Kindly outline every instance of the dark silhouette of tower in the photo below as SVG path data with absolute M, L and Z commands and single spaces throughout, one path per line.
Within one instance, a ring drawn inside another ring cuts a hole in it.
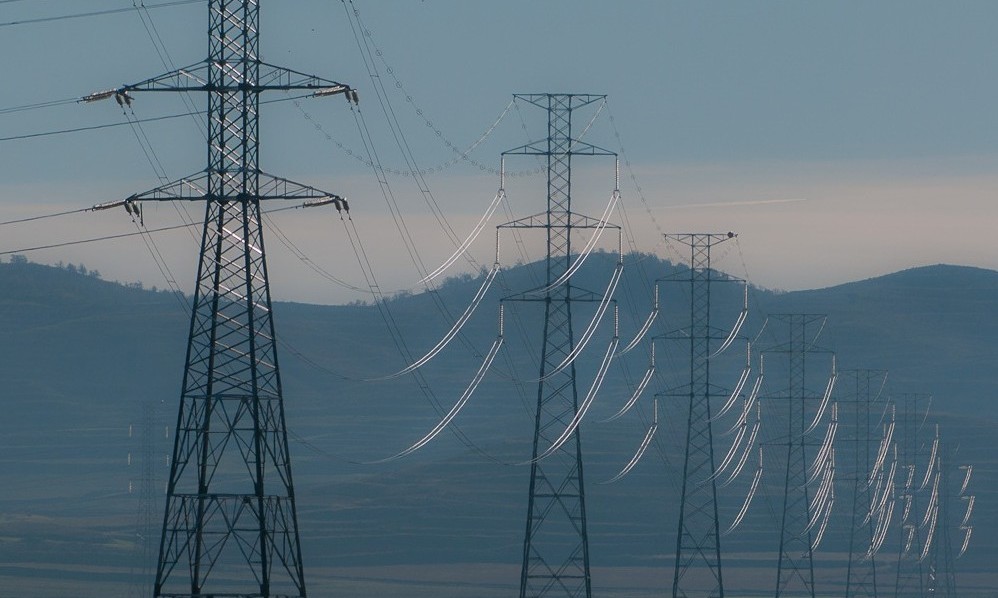
M 669 234 L 665 237 L 688 246 L 690 251 L 690 269 L 662 280 L 689 285 L 689 326 L 666 334 L 665 338 L 683 343 L 689 354 L 689 383 L 665 393 L 686 402 L 687 430 L 685 446 L 672 596 L 678 597 L 686 596 L 691 584 L 695 585 L 697 594 L 705 590 L 709 596 L 724 597 L 713 440 L 711 400 L 727 396 L 732 392 L 711 381 L 712 358 L 728 347 L 744 319 L 744 311 L 737 320 L 736 329 L 730 332 L 711 324 L 711 286 L 720 282 L 743 282 L 711 270 L 711 251 L 714 246 L 732 239 L 736 236 L 731 232 L 720 234 L 703 233 Z M 692 581 L 686 577 L 695 571 L 703 580 Z
M 541 302 L 545 310 L 526 526 L 524 541 L 520 591 L 521 598 L 555 595 L 587 598 L 591 596 L 591 584 L 581 438 L 578 427 L 556 450 L 551 450 L 579 412 L 575 363 L 563 366 L 575 350 L 577 341 L 573 327 L 573 303 L 599 300 L 597 295 L 579 288 L 566 275 L 572 265 L 573 230 L 601 228 L 601 221 L 575 212 L 572 208 L 572 160 L 574 156 L 612 156 L 616 154 L 573 137 L 572 118 L 575 111 L 596 102 L 604 101 L 606 96 L 583 94 L 527 94 L 514 97 L 547 111 L 547 137 L 506 152 L 502 155 L 527 155 L 543 157 L 547 162 L 547 208 L 545 212 L 505 224 L 502 228 L 538 228 L 547 231 L 546 286 L 504 300 Z
M 813 557 L 815 540 L 819 537 L 814 528 L 809 473 L 808 448 L 813 448 L 817 454 L 817 443 L 811 439 L 810 434 L 825 398 L 814 390 L 812 376 L 817 370 L 811 364 L 815 353 L 828 353 L 815 346 L 827 316 L 814 314 L 780 314 L 769 316 L 772 323 L 785 325 L 787 330 L 786 341 L 764 350 L 768 382 L 772 377 L 777 355 L 782 356 L 785 368 L 787 386 L 765 398 L 784 404 L 785 422 L 785 435 L 779 433 L 769 443 L 777 454 L 783 448 L 784 466 L 783 501 L 779 514 L 778 528 L 780 535 L 775 596 L 800 595 L 816 596 Z
M 204 223 L 181 398 L 176 427 L 154 590 L 156 597 L 256 596 L 307 596 L 303 567 L 260 210 L 261 200 L 298 199 L 335 202 L 338 210 L 347 206 L 340 197 L 264 173 L 258 166 L 260 94 L 269 91 L 296 91 L 317 96 L 343 94 L 356 103 L 356 93 L 346 85 L 264 63 L 259 58 L 260 9 L 258 0 L 210 0 L 208 4 L 208 58 L 202 62 L 112 91 L 94 94 L 85 100 L 113 97 L 121 104 L 131 105 L 135 92 L 205 92 L 208 98 L 208 166 L 197 174 L 130 197 L 123 202 L 131 213 L 143 201 L 191 200 L 205 203 Z
M 901 531 L 898 550 L 894 597 L 921 597 L 925 595 L 922 554 L 924 537 L 921 525 L 923 514 L 921 497 L 925 489 L 922 483 L 926 478 L 922 473 L 931 470 L 931 463 L 922 463 L 925 452 L 920 432 L 928 412 L 923 413 L 931 403 L 931 396 L 926 394 L 905 393 L 894 396 L 898 411 L 898 422 L 901 436 L 899 444 L 899 466 L 905 477 L 898 492 L 900 514 L 898 524 Z
M 878 597 L 877 556 L 873 548 L 877 532 L 877 519 L 872 516 L 874 493 L 870 478 L 880 437 L 872 434 L 873 428 L 878 422 L 872 422 L 871 418 L 881 412 L 872 409 L 873 403 L 880 401 L 887 374 L 884 370 L 855 369 L 842 371 L 839 386 L 842 392 L 838 400 L 852 416 L 847 429 L 849 435 L 843 440 L 851 440 L 853 452 L 852 485 L 852 503 L 851 524 L 849 530 L 849 558 L 846 583 L 846 597 Z

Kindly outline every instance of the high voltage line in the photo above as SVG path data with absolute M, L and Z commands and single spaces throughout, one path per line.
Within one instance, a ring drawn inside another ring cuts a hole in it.
M 135 232 L 115 234 L 76 240 L 9 250 L 0 251 L 0 256 L 40 250 L 58 248 L 131 237 L 152 233 L 182 229 L 200 225 L 202 223 L 194 222 L 148 229 L 148 228 Z M 49 218 L 88 211 L 92 208 L 87 208 L 46 215 L 42 215 L 4 222 L 0 222 L 0 226 Z M 263 214 L 270 214 L 300 208 L 298 205 L 262 211 Z
M 107 123 L 96 125 L 55 130 L 4 137 L 0 137 L 0 142 L 29 139 L 56 135 L 89 131 L 124 126 L 139 123 L 155 122 L 191 116 L 199 116 L 207 114 L 207 111 L 188 111 L 169 115 L 139 119 L 129 122 Z M 312 94 L 306 94 L 259 102 L 261 105 L 294 100 L 312 96 Z M 63 104 L 68 102 L 62 101 L 34 104 L 29 107 L 44 107 Z M 28 107 L 19 107 L 14 109 L 0 110 L 0 114 L 21 109 L 28 109 Z
M 203 3 L 207 0 L 174 0 L 174 1 L 148 5 L 134 6 L 127 8 L 107 9 L 103 10 L 47 17 L 42 17 L 4 22 L 0 22 L 0 27 L 5 27 L 29 24 L 34 24 L 73 19 L 85 18 L 115 14 L 134 11 L 137 8 L 144 8 L 148 10 L 183 5 L 199 3 Z M 18 0 L 5 0 L 1 3 L 8 3 Z

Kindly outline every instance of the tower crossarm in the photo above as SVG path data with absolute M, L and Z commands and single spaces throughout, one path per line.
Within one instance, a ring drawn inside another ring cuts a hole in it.
M 313 187 L 261 172 L 256 172 L 259 181 L 257 193 L 252 197 L 228 194 L 223 195 L 210 193 L 208 189 L 209 172 L 203 171 L 193 175 L 179 179 L 148 191 L 132 195 L 123 201 L 127 202 L 150 201 L 237 201 L 249 199 L 268 200 L 328 200 L 339 209 L 350 210 L 346 200 L 336 194 L 320 190 Z M 217 173 L 216 174 L 238 180 L 244 175 L 241 171 Z M 94 209 L 117 206 L 120 202 L 113 202 L 105 205 L 94 206 Z
M 610 156 L 617 156 L 617 153 L 586 142 L 572 139 L 568 151 L 562 152 L 562 155 Z M 529 143 L 514 149 L 503 152 L 502 156 L 511 155 L 550 155 L 548 138 Z
M 618 225 L 610 223 L 585 215 L 572 212 L 574 213 L 569 213 L 570 219 L 567 224 L 560 224 L 559 227 L 564 228 L 589 229 L 606 228 L 616 230 L 622 228 Z M 548 214 L 545 212 L 525 217 L 499 225 L 497 228 L 548 228 L 552 226 L 549 221 Z
M 247 69 L 238 62 L 226 62 L 206 60 L 132 84 L 127 84 L 115 89 L 93 93 L 84 97 L 81 101 L 95 101 L 111 97 L 132 100 L 127 94 L 133 92 L 223 92 L 310 91 L 316 96 L 346 94 L 349 101 L 357 102 L 357 94 L 349 85 L 287 68 L 256 61 L 253 69 Z M 254 73 L 256 81 L 251 80 L 245 75 L 250 72 Z M 217 75 L 212 76 L 213 69 Z

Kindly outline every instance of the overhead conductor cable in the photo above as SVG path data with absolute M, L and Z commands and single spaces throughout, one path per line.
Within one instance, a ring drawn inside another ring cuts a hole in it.
M 524 463 L 528 464 L 537 462 L 549 456 L 558 450 L 574 433 L 587 413 L 603 382 L 617 347 L 619 340 L 615 330 L 615 335 L 608 348 L 594 380 L 587 394 L 574 416 L 560 436 L 553 442 L 551 446 L 540 455 Z
M 453 340 L 473 314 L 481 302 L 500 269 L 499 264 L 495 263 L 486 276 L 481 286 L 473 298 L 470 304 L 452 327 L 432 349 L 422 357 L 403 369 L 390 375 L 369 379 L 372 380 L 384 380 L 397 378 L 407 374 L 426 364 Z
M 711 358 L 716 357 L 728 348 L 734 341 L 741 329 L 747 317 L 748 311 L 748 286 L 746 282 L 744 286 L 744 300 L 743 307 L 732 329 L 727 337 L 720 347 L 709 357 Z
M 760 445 L 759 450 L 759 461 L 757 469 L 750 487 L 742 506 L 733 522 L 722 535 L 727 535 L 736 529 L 744 518 L 746 514 L 759 485 L 763 471 L 762 464 L 762 448 Z
M 500 304 L 499 333 L 477 372 L 469 385 L 452 408 L 430 432 L 411 446 L 391 457 L 374 462 L 376 463 L 387 462 L 402 458 L 420 449 L 434 439 L 458 414 L 466 404 L 483 379 L 494 360 L 503 342 L 503 308 Z
M 718 412 L 718 413 L 711 417 L 709 421 L 713 422 L 722 417 L 732 408 L 743 389 L 751 372 L 750 357 L 751 346 L 748 346 L 746 358 L 746 363 L 740 376 L 732 392 L 729 396 L 725 403 Z
M 545 380 L 559 373 L 572 363 L 584 349 L 594 334 L 599 323 L 602 319 L 617 287 L 621 277 L 623 265 L 619 260 L 613 273 L 609 284 L 600 302 L 597 307 L 595 315 L 581 336 L 579 342 L 557 367 L 542 376 L 540 380 Z M 617 337 L 615 332 L 614 346 L 616 347 Z
M 608 218 L 620 197 L 620 191 L 615 189 L 612 194 L 609 202 L 594 230 L 593 234 L 573 264 L 558 278 L 550 284 L 543 288 L 540 292 L 548 292 L 558 287 L 563 284 L 580 268 L 591 253 L 606 227 L 608 222 Z
M 837 374 L 834 370 L 828 381 L 827 385 L 817 412 L 813 420 L 806 430 L 801 434 L 804 435 L 808 434 L 816 428 L 824 414 L 830 400 L 837 378 Z
M 720 486 L 725 487 L 734 481 L 743 469 L 755 443 L 755 440 L 761 427 L 761 405 L 757 405 L 757 418 L 752 431 L 746 444 L 745 449 L 735 468 L 729 476 Z
M 657 430 L 658 424 L 658 404 L 656 399 L 653 409 L 653 421 L 651 425 L 634 456 L 617 475 L 601 484 L 609 484 L 617 481 L 629 473 L 642 457 L 652 440 Z
M 654 374 L 656 368 L 655 359 L 655 346 L 652 342 L 651 347 L 650 364 L 641 381 L 640 381 L 631 397 L 617 413 L 600 423 L 606 423 L 616 419 L 628 412 L 644 392 Z
M 505 190 L 500 187 L 495 197 L 480 220 L 468 236 L 450 257 L 437 268 L 418 282 L 421 284 L 431 281 L 445 271 L 452 265 L 467 251 L 470 246 L 477 238 L 505 196 Z
M 656 319 L 659 312 L 659 291 L 657 283 L 654 288 L 654 304 L 652 310 L 633 340 L 623 349 L 617 355 L 624 355 L 637 346 L 647 333 Z

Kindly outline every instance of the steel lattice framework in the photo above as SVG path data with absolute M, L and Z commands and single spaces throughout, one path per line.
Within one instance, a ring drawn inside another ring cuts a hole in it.
M 934 474 L 940 475 L 940 485 L 938 519 L 935 540 L 930 548 L 928 557 L 927 586 L 927 594 L 934 597 L 957 598 L 954 558 L 950 533 L 951 523 L 949 510 L 951 483 L 950 476 L 952 468 L 949 464 L 951 460 L 951 452 L 947 445 L 940 443 L 939 457 L 932 466 Z
M 809 404 L 816 403 L 823 398 L 808 387 L 808 357 L 817 352 L 826 352 L 816 348 L 815 344 L 827 318 L 820 314 L 777 314 L 768 316 L 771 321 L 785 324 L 788 332 L 786 342 L 765 350 L 763 354 L 783 354 L 787 368 L 787 386 L 780 392 L 767 398 L 783 402 L 786 406 L 786 436 L 767 444 L 785 449 L 783 499 L 779 525 L 780 534 L 775 594 L 776 598 L 802 592 L 812 598 L 816 596 L 812 545 L 813 533 L 807 526 L 812 516 L 808 474 L 807 447 L 815 443 L 807 439 L 805 432 L 808 426 Z M 766 363 L 768 369 L 773 360 L 767 358 Z
M 313 95 L 345 94 L 355 102 L 357 96 L 347 85 L 263 63 L 259 58 L 260 13 L 258 0 L 209 0 L 209 55 L 205 61 L 112 91 L 93 94 L 87 100 L 113 96 L 120 102 L 132 103 L 132 92 L 205 92 L 208 97 L 208 165 L 205 171 L 124 200 L 129 207 L 139 201 L 193 200 L 205 202 L 205 216 L 182 391 L 173 450 L 154 591 L 156 597 L 249 597 L 306 596 L 305 582 L 261 219 L 260 202 L 269 199 L 307 199 L 335 201 L 338 209 L 346 205 L 340 197 L 264 173 L 259 169 L 259 97 L 264 91 L 297 91 Z
M 579 403 L 574 362 L 559 372 L 555 370 L 575 350 L 576 340 L 573 329 L 573 302 L 599 300 L 595 294 L 578 288 L 569 282 L 550 288 L 569 269 L 572 259 L 573 230 L 600 227 L 600 220 L 572 212 L 572 158 L 577 155 L 612 156 L 616 154 L 573 137 L 572 118 L 574 111 L 605 99 L 604 95 L 576 94 L 517 94 L 514 98 L 547 110 L 547 138 L 507 151 L 502 154 L 542 156 L 547 159 L 547 211 L 505 224 L 501 228 L 545 229 L 547 235 L 546 284 L 543 288 L 503 299 L 543 302 L 545 311 L 526 525 L 520 588 L 521 598 L 556 595 L 588 598 L 592 595 L 581 439 L 579 429 L 558 450 L 538 461 L 541 451 L 551 446 L 578 412 Z
M 711 400 L 728 394 L 732 391 L 711 383 L 711 358 L 715 350 L 714 341 L 724 341 L 729 332 L 711 325 L 711 287 L 716 282 L 744 282 L 719 274 L 711 269 L 711 251 L 714 246 L 734 238 L 734 233 L 690 233 L 665 235 L 667 240 L 674 240 L 690 248 L 690 271 L 667 278 L 662 281 L 688 284 L 690 288 L 689 326 L 666 334 L 664 338 L 689 344 L 689 383 L 664 394 L 687 401 L 687 426 L 672 595 L 676 597 L 686 596 L 688 587 L 684 583 L 686 575 L 697 569 L 709 580 L 703 588 L 711 596 L 724 597 L 717 497 L 713 433 L 711 422 Z
M 919 460 L 925 452 L 919 441 L 919 430 L 924 420 L 920 412 L 924 405 L 925 410 L 931 402 L 931 395 L 914 393 L 904 393 L 893 396 L 898 408 L 898 424 L 901 434 L 899 445 L 899 467 L 903 465 L 905 474 L 913 476 L 913 485 L 906 490 L 902 488 L 899 494 L 899 501 L 910 501 L 910 507 L 904 509 L 898 525 L 902 531 L 899 540 L 894 596 L 898 598 L 909 597 L 920 597 L 925 595 L 923 567 L 920 557 L 923 547 L 923 541 L 919 520 L 922 516 L 918 489 L 921 464 Z
M 874 493 L 868 478 L 874 463 L 871 447 L 881 441 L 872 434 L 873 425 L 871 418 L 873 414 L 872 405 L 879 400 L 888 372 L 881 370 L 857 369 L 841 371 L 840 376 L 845 379 L 838 385 L 847 396 L 839 398 L 839 403 L 844 405 L 853 404 L 853 420 L 848 428 L 852 432 L 853 456 L 853 481 L 851 523 L 849 533 L 849 557 L 846 582 L 846 598 L 857 597 L 878 597 L 877 554 L 868 554 L 875 535 L 876 522 L 872 516 L 863 517 L 870 512 Z

